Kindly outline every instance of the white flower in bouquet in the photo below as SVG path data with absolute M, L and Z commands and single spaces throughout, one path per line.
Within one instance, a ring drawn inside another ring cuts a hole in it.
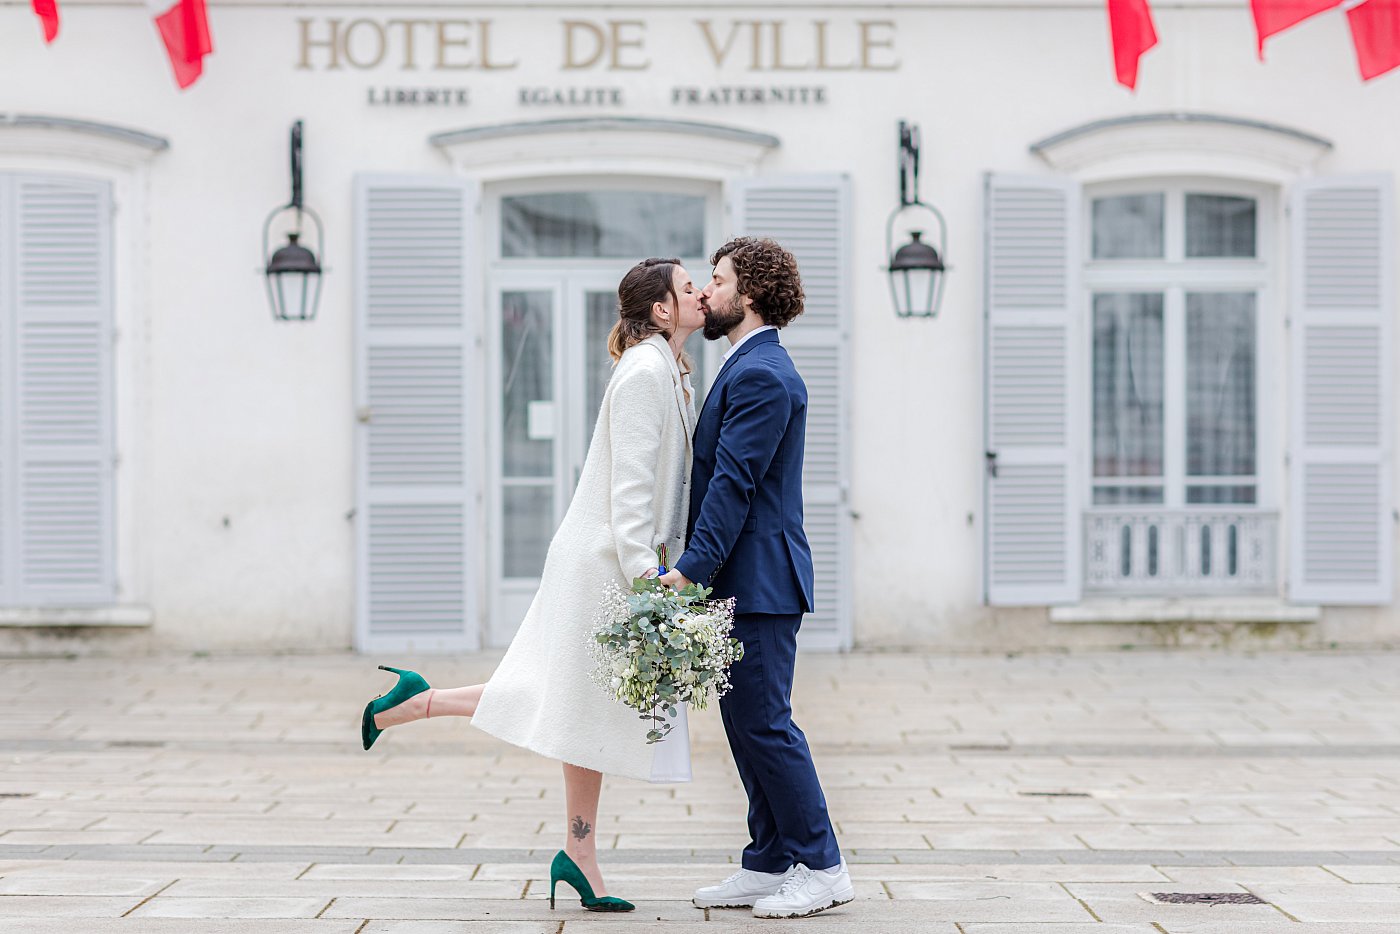
M 594 680 L 614 698 L 640 712 L 640 719 L 653 721 L 646 742 L 657 743 L 671 731 L 678 704 L 687 703 L 704 710 L 712 698 L 720 698 L 730 689 L 729 667 L 743 657 L 743 646 L 732 637 L 734 599 L 708 600 L 711 590 L 692 584 L 676 592 L 653 579 L 635 579 L 629 592 L 611 583 L 606 588 L 593 632 Z

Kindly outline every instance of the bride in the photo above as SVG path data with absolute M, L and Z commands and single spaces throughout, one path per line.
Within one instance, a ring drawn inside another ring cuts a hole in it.
M 361 726 L 366 750 L 387 727 L 434 716 L 470 716 L 474 726 L 503 740 L 562 762 L 567 810 L 564 846 L 551 865 L 551 909 L 557 882 L 564 881 L 579 893 L 583 906 L 593 911 L 632 911 L 633 904 L 607 895 L 596 854 L 597 811 L 603 773 L 656 782 L 690 781 L 689 740 L 682 707 L 669 738 L 653 745 L 646 744 L 647 723 L 592 682 L 589 637 L 604 584 L 612 580 L 626 589 L 633 578 L 656 575 L 656 547 L 664 543 L 673 561 L 681 555 L 686 530 L 695 408 L 689 379 L 690 361 L 681 348 L 705 322 L 698 291 L 678 259 L 647 259 L 628 271 L 618 287 L 619 318 L 607 341 L 614 364 L 580 479 L 566 515 L 549 546 L 539 590 L 503 660 L 486 684 L 434 690 L 418 673 L 380 666 L 400 677 L 393 689 L 366 705 Z

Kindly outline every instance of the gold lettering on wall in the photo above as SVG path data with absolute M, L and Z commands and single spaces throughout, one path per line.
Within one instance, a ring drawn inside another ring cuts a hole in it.
M 297 70 L 368 70 L 388 66 L 404 71 L 510 70 L 520 66 L 519 51 L 537 51 L 538 27 L 515 24 L 513 30 L 492 19 L 416 18 L 398 17 L 381 20 L 363 17 L 347 21 L 339 18 L 298 18 L 299 49 Z M 858 20 L 835 23 L 830 19 L 703 19 L 690 20 L 691 37 L 672 43 L 680 52 L 666 55 L 665 64 L 683 65 L 686 54 L 710 61 L 717 70 L 782 73 L 801 72 L 894 71 L 901 65 L 895 46 L 894 20 Z M 654 65 L 648 49 L 648 21 L 641 19 L 561 19 L 558 67 L 563 70 L 649 71 Z M 492 47 L 500 32 L 505 32 L 504 51 Z
M 602 29 L 592 22 L 580 20 L 563 21 L 565 51 L 562 67 L 566 70 L 584 69 L 591 67 L 599 61 L 605 52 L 605 35 Z M 586 37 L 582 41 L 588 43 L 592 53 L 584 60 L 578 50 L 578 46 L 580 31 L 584 31 Z
M 580 70 L 593 68 L 606 58 L 606 71 L 645 70 L 652 64 L 643 54 L 645 41 L 645 22 L 637 20 L 609 20 L 602 24 L 587 20 L 567 20 L 562 22 L 564 51 L 561 67 L 565 70 Z
M 731 22 L 722 46 L 716 39 L 712 22 L 708 20 L 696 21 L 699 28 L 710 52 L 716 67 L 722 68 L 727 60 L 737 34 L 737 24 Z
M 506 70 L 518 67 L 519 62 L 497 58 L 493 53 L 492 20 L 436 19 L 392 19 L 381 21 L 362 17 L 346 23 L 334 17 L 319 22 L 302 17 L 298 21 L 300 45 L 297 69 L 308 70 L 319 66 L 325 70 L 338 70 L 347 66 L 361 70 L 373 69 L 384 63 L 392 51 L 401 70 L 419 69 L 420 33 L 427 39 L 432 52 L 430 67 L 434 70 L 451 71 L 472 69 L 487 70 Z
M 866 70 L 896 70 L 901 62 L 892 56 L 878 64 L 874 62 L 872 52 L 876 49 L 885 49 L 893 54 L 894 40 L 893 32 L 895 24 L 891 21 L 861 21 L 857 23 L 860 33 L 861 57 L 861 69 Z M 887 33 L 878 38 L 872 34 L 877 29 Z
M 342 67 L 339 60 L 339 43 L 338 39 L 340 19 L 329 19 L 325 21 L 330 33 L 330 39 L 312 38 L 313 19 L 302 18 L 298 20 L 300 36 L 300 57 L 296 68 L 308 71 L 312 67 L 310 57 L 313 49 L 324 48 L 330 52 L 330 58 L 325 70 L 337 70 Z

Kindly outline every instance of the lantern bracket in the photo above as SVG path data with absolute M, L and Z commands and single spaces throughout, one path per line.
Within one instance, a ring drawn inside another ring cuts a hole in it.
M 898 163 L 900 204 L 888 217 L 886 233 L 886 254 L 892 263 L 887 269 L 891 277 L 891 291 L 898 317 L 936 317 L 943 289 L 940 277 L 946 272 L 947 225 L 942 213 L 935 207 L 922 201 L 919 194 L 921 151 L 921 135 L 918 126 L 901 120 L 898 129 L 899 136 Z M 928 269 L 935 278 L 932 287 L 931 307 L 918 309 L 901 307 L 895 277 L 899 269 Z M 905 214 L 923 211 L 932 216 L 938 237 L 923 242 L 922 232 L 909 225 L 913 240 L 896 254 L 894 239 L 895 223 Z
M 287 234 L 290 246 L 300 246 L 299 241 L 303 233 L 304 219 L 309 216 L 315 231 L 315 252 L 321 254 L 318 261 L 314 254 L 309 259 L 318 266 L 316 288 L 311 309 L 302 309 L 301 320 L 308 320 L 314 318 L 319 300 L 319 272 L 324 269 L 324 229 L 322 221 L 318 214 L 303 203 L 303 158 L 302 154 L 303 120 L 295 120 L 290 131 L 290 154 L 291 196 L 288 202 L 272 210 L 265 219 L 262 237 L 262 254 L 267 262 L 273 255 L 271 248 L 271 232 L 275 220 L 289 210 L 295 213 L 293 229 Z M 285 319 L 285 315 L 278 312 L 279 306 L 273 294 L 272 275 L 265 275 L 269 301 L 275 318 Z

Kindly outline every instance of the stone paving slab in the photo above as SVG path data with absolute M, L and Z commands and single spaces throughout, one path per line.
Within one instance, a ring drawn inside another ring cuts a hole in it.
M 609 779 L 597 828 L 610 888 L 640 906 L 628 917 L 588 914 L 570 897 L 549 910 L 547 865 L 566 832 L 558 765 L 499 743 L 460 720 L 438 720 L 389 731 L 368 755 L 358 747 L 359 708 L 389 685 L 373 659 L 354 656 L 0 660 L 0 679 L 14 699 L 0 728 L 0 934 L 494 934 L 797 930 L 871 934 L 1232 934 L 1297 930 L 1327 934 L 1400 934 L 1400 655 L 1136 653 L 1002 657 L 890 654 L 802 657 L 794 698 L 797 720 L 809 736 L 859 897 L 851 906 L 799 922 L 775 922 L 689 906 L 689 891 L 731 872 L 745 838 L 743 798 L 715 710 L 692 716 L 694 783 L 664 787 Z M 382 660 L 420 669 L 435 684 L 472 683 L 490 674 L 496 655 Z M 1254 892 L 1265 906 L 1156 905 L 1141 896 L 1148 891 Z
M 203 919 L 193 923 L 190 919 L 137 918 L 120 918 L 91 922 L 78 919 L 50 920 L 32 918 L 10 919 L 0 916 L 0 934 L 363 934 L 364 922 L 312 920 L 305 921 L 252 919 Z M 476 934 L 490 934 L 486 930 Z M 549 931 L 558 929 L 555 924 Z

